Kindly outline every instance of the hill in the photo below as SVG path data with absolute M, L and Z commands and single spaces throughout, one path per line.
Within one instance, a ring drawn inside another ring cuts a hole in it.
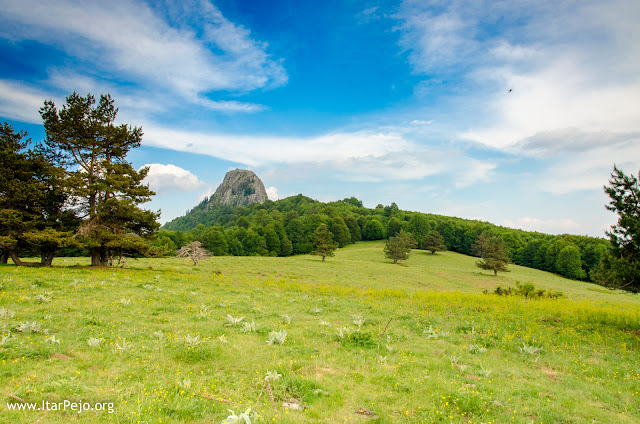
M 166 224 L 160 233 L 158 244 L 170 251 L 183 245 L 190 240 L 198 240 L 215 255 L 255 256 L 285 256 L 310 253 L 313 249 L 312 236 L 319 224 L 326 224 L 340 247 L 362 240 L 382 240 L 403 230 L 412 233 L 421 249 L 426 235 L 433 229 L 441 234 L 448 250 L 468 255 L 472 254 L 472 246 L 482 232 L 488 231 L 501 235 L 508 245 L 510 258 L 513 263 L 560 274 L 566 277 L 590 281 L 590 271 L 599 266 L 601 259 L 609 253 L 610 244 L 608 240 L 584 236 L 568 235 L 556 236 L 502 227 L 486 222 L 401 210 L 394 204 L 386 206 L 380 205 L 372 209 L 364 207 L 358 199 L 350 198 L 335 202 L 323 203 L 301 195 L 284 199 L 235 208 L 228 206 L 208 207 L 205 201 L 185 216 Z
M 384 259 L 381 242 L 351 244 L 324 263 L 318 258 L 305 255 L 284 258 L 224 256 L 206 259 L 197 269 L 176 258 L 131 260 L 129 269 L 87 269 L 87 258 L 67 258 L 64 267 L 37 269 L 1 265 L 0 318 L 5 329 L 0 350 L 0 387 L 9 402 L 62 402 L 66 399 L 108 406 L 102 409 L 79 412 L 0 410 L 1 422 L 36 422 L 43 417 L 51 424 L 79 422 L 221 423 L 231 412 L 257 411 L 265 421 L 289 424 L 370 422 L 374 423 L 589 422 L 630 424 L 640 421 L 637 405 L 640 387 L 637 359 L 640 348 L 640 302 L 637 295 L 624 294 L 515 265 L 510 273 L 497 278 L 474 267 L 474 258 L 450 252 L 434 255 L 415 250 L 401 267 Z M 538 300 L 481 293 L 499 285 L 512 287 L 516 281 L 566 293 L 564 298 Z M 272 403 L 264 380 L 269 371 Z M 283 342 L 267 344 L 277 333 Z

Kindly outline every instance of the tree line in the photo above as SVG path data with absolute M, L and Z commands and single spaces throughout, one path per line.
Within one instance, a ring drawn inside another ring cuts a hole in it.
M 500 237 L 504 242 L 509 261 L 515 264 L 552 272 L 573 279 L 592 281 L 591 273 L 609 253 L 611 245 L 607 239 L 573 235 L 561 235 L 557 236 L 502 227 L 486 222 L 400 210 L 395 203 L 387 206 L 379 205 L 373 209 L 365 208 L 360 200 L 352 197 L 337 202 L 323 203 L 301 195 L 284 199 L 235 208 L 211 206 L 204 201 L 185 216 L 168 223 L 159 232 L 158 245 L 170 250 L 180 248 L 190 241 L 197 240 L 214 255 L 255 255 L 288 256 L 294 254 L 306 254 L 314 251 L 313 240 L 316 229 L 322 224 L 326 225 L 338 247 L 362 240 L 382 240 L 397 236 L 402 231 L 411 234 L 416 248 L 427 250 L 436 243 L 441 243 L 446 250 L 479 257 L 474 245 L 482 234 Z

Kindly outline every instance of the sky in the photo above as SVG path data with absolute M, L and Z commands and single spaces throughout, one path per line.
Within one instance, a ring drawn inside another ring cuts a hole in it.
M 119 108 L 118 122 L 143 127 L 143 143 L 127 157 L 135 167 L 150 166 L 147 182 L 157 195 L 143 207 L 161 211 L 161 223 L 180 216 L 213 192 L 227 171 L 237 168 L 251 169 L 262 179 L 272 200 L 300 193 L 323 202 L 356 196 L 368 207 L 395 202 L 401 209 L 483 220 L 510 227 L 556 234 L 568 233 L 603 237 L 617 217 L 604 208 L 608 200 L 603 191 L 615 164 L 628 174 L 640 171 L 640 3 L 636 0 L 375 1 L 335 0 L 210 1 L 76 0 L 0 0 L 0 118 L 38 141 L 45 137 L 38 109 L 50 98 L 60 108 L 70 93 L 111 94 Z

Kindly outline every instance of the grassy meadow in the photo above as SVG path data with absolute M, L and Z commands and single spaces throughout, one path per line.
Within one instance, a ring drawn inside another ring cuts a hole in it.
M 407 262 L 396 266 L 384 258 L 381 243 L 368 242 L 341 249 L 324 263 L 317 257 L 208 257 L 197 269 L 179 258 L 130 260 L 127 268 L 89 269 L 87 258 L 57 258 L 51 270 L 0 265 L 0 390 L 4 400 L 0 410 L 0 423 L 222 423 L 233 411 L 238 415 L 250 408 L 262 417 L 250 422 L 317 423 L 640 423 L 640 297 L 518 266 L 497 277 L 476 267 L 474 258 L 447 252 L 434 255 L 414 250 Z M 112 411 L 11 411 L 7 405 L 8 404 L 77 401 L 114 405 Z M 564 298 L 535 300 L 481 293 L 499 286 L 514 287 L 516 282 L 535 284 L 536 288 L 564 292 Z

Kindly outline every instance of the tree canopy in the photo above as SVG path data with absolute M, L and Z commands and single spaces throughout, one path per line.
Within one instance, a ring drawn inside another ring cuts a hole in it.
M 130 150 L 141 146 L 142 128 L 114 124 L 118 111 L 110 95 L 101 95 L 98 103 L 90 93 L 85 98 L 75 92 L 66 98 L 66 103 L 59 112 L 53 101 L 46 101 L 40 111 L 45 129 L 44 150 L 50 159 L 65 169 L 64 187 L 74 202 L 73 209 L 80 223 L 78 233 L 79 239 L 90 251 L 92 266 L 106 266 L 110 256 L 129 251 L 143 252 L 146 248 L 145 238 L 152 236 L 159 226 L 156 221 L 158 214 L 141 209 L 139 205 L 150 200 L 155 193 L 141 182 L 147 174 L 148 168 L 137 170 L 125 159 Z
M 492 234 L 489 232 L 483 232 L 478 238 L 476 242 L 473 246 L 474 253 L 482 258 L 475 264 L 480 268 L 486 270 L 492 270 L 496 277 L 498 272 L 508 272 L 507 265 L 509 262 L 507 247 L 504 240 L 500 235 Z
M 401 230 L 396 236 L 389 237 L 384 248 L 384 252 L 386 257 L 393 260 L 393 264 L 397 264 L 400 260 L 407 260 L 412 248 L 416 247 L 417 243 L 412 235 L 403 231 L 405 230 Z
M 72 232 L 74 226 L 72 213 L 65 210 L 65 204 L 68 200 L 68 196 L 62 186 L 63 174 L 61 169 L 54 166 L 39 152 L 32 148 L 28 148 L 29 140 L 25 140 L 26 132 L 14 132 L 12 127 L 6 122 L 0 126 L 0 246 L 3 252 L 2 261 L 6 263 L 6 258 L 10 256 L 16 265 L 45 266 L 50 265 L 58 248 L 74 244 Z M 23 262 L 19 257 L 21 252 L 40 254 L 41 258 L 40 264 Z
M 627 175 L 615 165 L 608 185 L 603 188 L 610 199 L 609 204 L 604 207 L 618 215 L 618 221 L 607 233 L 611 241 L 612 251 L 611 257 L 606 257 L 593 273 L 593 279 L 597 282 L 606 286 L 636 292 L 640 291 L 640 171 L 637 179 L 634 175 Z
M 314 235 L 313 239 L 313 243 L 314 249 L 311 253 L 313 255 L 317 255 L 322 257 L 323 262 L 327 256 L 334 256 L 335 252 L 339 244 L 333 241 L 333 236 L 329 230 L 326 224 L 320 224 L 317 228 Z
M 423 250 L 431 251 L 431 254 L 434 255 L 436 251 L 446 251 L 446 246 L 444 242 L 444 239 L 440 233 L 436 230 L 432 230 L 427 233 L 423 241 L 422 246 Z

